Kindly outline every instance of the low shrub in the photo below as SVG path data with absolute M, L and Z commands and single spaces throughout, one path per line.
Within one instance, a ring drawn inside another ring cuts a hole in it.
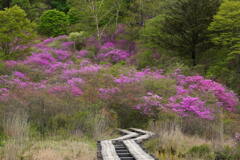
M 43 35 L 51 36 L 55 37 L 59 35 L 63 35 L 67 33 L 67 28 L 69 24 L 69 19 L 67 15 L 63 12 L 55 10 L 47 10 L 41 15 L 39 24 L 38 28 L 40 33 L 45 34 Z
M 213 151 L 212 153 L 210 146 L 209 148 L 209 145 L 203 144 L 204 145 L 197 146 L 193 146 L 187 153 L 188 156 L 198 158 L 203 158 L 205 160 L 215 160 L 215 156 Z
M 240 158 L 240 147 L 238 146 L 233 147 L 231 146 L 225 146 L 223 149 L 216 151 L 216 160 L 239 160 Z
M 74 42 L 74 48 L 78 50 L 79 50 L 84 47 L 84 41 L 86 38 L 87 33 L 82 31 L 83 32 L 73 32 L 69 34 L 69 39 Z

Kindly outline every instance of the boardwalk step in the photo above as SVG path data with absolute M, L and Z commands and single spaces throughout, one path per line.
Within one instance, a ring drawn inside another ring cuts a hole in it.
M 139 144 L 143 141 L 148 139 L 153 136 L 154 136 L 154 133 L 135 128 L 132 128 L 128 130 L 124 129 L 119 129 L 119 131 L 124 134 L 120 137 L 113 139 L 109 140 L 99 141 L 97 143 L 97 150 L 98 148 L 97 155 L 97 159 L 100 160 L 156 160 L 156 159 L 144 151 Z

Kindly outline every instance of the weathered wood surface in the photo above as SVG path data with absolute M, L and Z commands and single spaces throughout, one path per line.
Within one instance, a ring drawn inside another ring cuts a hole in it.
M 141 143 L 141 142 L 146 140 L 150 138 L 156 134 L 153 133 L 148 131 L 140 130 L 142 129 L 131 128 L 131 130 L 133 130 L 139 133 L 142 133 L 142 135 L 137 137 L 132 140 L 134 140 L 139 143 Z
M 119 131 L 125 134 L 125 135 L 111 140 L 125 140 L 130 139 L 136 137 L 140 136 L 139 135 L 138 133 L 134 132 L 124 129 L 118 129 Z
M 101 153 L 104 160 L 120 160 L 119 156 L 117 154 L 114 146 L 112 142 L 113 141 L 106 140 L 105 141 L 101 141 Z
M 132 128 L 128 130 L 124 129 L 118 129 L 121 133 L 126 134 L 122 136 L 117 138 L 108 140 L 100 141 L 99 146 L 98 156 L 98 160 L 156 160 L 154 157 L 145 152 L 143 148 L 138 144 L 141 143 L 141 142 L 150 138 L 155 135 L 154 133 L 140 129 L 134 128 Z
M 131 140 L 126 140 L 122 142 L 126 145 L 126 146 L 131 154 L 133 155 L 136 160 L 154 160 L 154 158 L 145 152 L 136 142 L 137 141 Z

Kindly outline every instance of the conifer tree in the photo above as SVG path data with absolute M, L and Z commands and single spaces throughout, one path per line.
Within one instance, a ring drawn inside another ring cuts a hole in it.
M 179 0 L 171 6 L 169 6 L 169 10 L 166 14 L 165 20 L 162 29 L 163 32 L 167 34 L 163 42 L 166 47 L 172 50 L 176 51 L 182 55 L 190 57 L 193 65 L 197 65 L 197 55 L 209 47 L 209 43 L 208 32 L 207 28 L 212 21 L 214 15 L 215 15 L 220 4 L 220 0 Z

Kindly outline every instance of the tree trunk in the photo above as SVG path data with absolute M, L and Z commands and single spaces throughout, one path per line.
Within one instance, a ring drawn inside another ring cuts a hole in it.
M 144 24 L 144 19 L 143 6 L 143 2 L 144 1 L 140 0 L 140 26 L 143 26 Z
M 96 14 L 95 17 L 95 21 L 96 25 L 97 35 L 98 40 L 101 40 L 101 35 L 100 31 L 99 26 L 98 16 Z
M 196 51 L 195 47 L 193 47 L 191 52 L 192 56 L 192 62 L 193 66 L 196 66 Z

